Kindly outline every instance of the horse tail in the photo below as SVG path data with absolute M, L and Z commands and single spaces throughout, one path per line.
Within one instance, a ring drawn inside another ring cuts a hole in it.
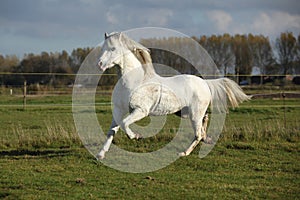
M 227 78 L 219 78 L 221 79 L 207 80 L 206 81 L 210 89 L 212 96 L 211 101 L 211 105 L 212 109 L 217 109 L 217 111 L 222 112 L 226 112 L 228 109 L 227 98 L 233 108 L 237 107 L 241 102 L 246 101 L 251 99 L 251 96 L 246 95 L 237 83 L 234 82 L 234 81 Z

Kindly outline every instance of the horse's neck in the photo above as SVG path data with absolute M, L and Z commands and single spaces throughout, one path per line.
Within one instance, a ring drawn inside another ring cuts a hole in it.
M 141 64 L 137 58 L 132 54 L 126 54 L 128 55 L 124 56 L 122 63 L 122 65 L 120 68 L 118 75 L 121 80 L 123 84 L 126 88 L 133 89 L 143 81 L 144 77 L 144 71 Z
M 129 54 L 125 54 L 127 55 L 123 57 L 121 71 L 121 75 L 124 75 L 132 71 L 133 70 L 137 70 L 138 68 L 142 68 L 142 66 L 140 62 L 135 57 L 132 53 L 127 53 Z
M 141 66 L 143 66 L 144 74 L 144 81 L 146 81 L 155 77 L 159 76 L 155 71 L 152 63 L 146 63 Z

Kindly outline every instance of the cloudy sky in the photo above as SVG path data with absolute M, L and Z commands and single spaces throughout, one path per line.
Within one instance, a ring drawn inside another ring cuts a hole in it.
M 299 0 L 195 0 L 0 0 L 0 54 L 15 54 L 21 57 L 26 53 L 39 53 L 43 51 L 52 52 L 66 50 L 70 53 L 74 48 L 81 47 L 93 47 L 103 40 L 103 36 L 104 32 L 120 31 L 140 27 L 161 27 L 173 29 L 188 35 L 194 36 L 229 33 L 234 34 L 238 33 L 243 34 L 251 33 L 258 34 L 263 34 L 271 38 L 276 38 L 281 32 L 290 31 L 297 35 L 300 33 L 300 5 Z

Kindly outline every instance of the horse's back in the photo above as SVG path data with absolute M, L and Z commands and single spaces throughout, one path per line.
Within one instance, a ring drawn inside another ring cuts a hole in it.
M 137 87 L 131 94 L 129 98 L 129 106 L 133 109 L 138 108 L 144 112 L 150 115 L 164 115 L 174 113 L 181 110 L 185 107 L 190 107 L 200 103 L 209 104 L 211 97 L 210 90 L 207 84 L 203 79 L 196 76 L 190 75 L 177 75 L 179 76 L 167 77 L 157 77 L 151 80 L 148 80 L 142 84 Z
M 204 100 L 209 100 L 211 99 L 211 95 L 209 87 L 205 80 L 201 78 L 194 75 L 188 75 L 182 74 L 184 75 L 179 75 L 171 77 L 166 78 L 162 78 L 163 82 L 162 83 L 173 89 L 174 93 L 178 96 L 187 100 L 184 100 L 190 102 L 191 98 L 195 98 L 199 100 L 199 101 Z

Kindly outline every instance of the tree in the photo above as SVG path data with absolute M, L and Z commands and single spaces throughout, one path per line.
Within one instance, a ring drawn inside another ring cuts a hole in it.
M 262 35 L 259 35 L 255 36 L 249 33 L 248 38 L 248 42 L 251 54 L 252 54 L 253 60 L 253 65 L 259 68 L 261 77 L 260 83 L 262 84 L 263 82 L 263 77 L 267 72 L 267 68 L 268 68 L 275 63 L 275 61 L 272 50 L 269 40 L 269 38 Z
M 70 59 L 71 59 L 71 67 L 74 73 L 76 73 L 80 67 L 85 58 L 92 50 L 92 49 L 88 47 L 86 48 L 79 48 L 75 49 L 72 51 Z
M 54 67 L 53 72 L 57 74 L 61 73 L 64 74 L 72 74 L 73 72 L 71 68 L 71 59 L 67 52 L 64 50 L 52 59 L 54 59 Z M 74 76 L 62 75 L 57 76 L 56 74 L 56 79 L 55 84 L 60 84 L 58 85 L 65 84 L 70 84 L 70 83 L 74 82 Z
M 232 66 L 233 62 L 233 58 L 234 58 L 232 50 L 232 38 L 229 34 L 225 34 L 223 35 L 213 35 L 209 37 L 205 36 L 202 36 L 199 41 L 199 42 L 207 51 L 214 61 L 220 71 L 222 71 L 225 76 L 228 72 L 228 67 Z
M 32 75 L 24 75 L 24 77 L 27 81 L 28 84 L 39 83 L 49 83 L 51 76 L 48 75 L 44 73 L 47 73 L 52 72 L 52 68 L 51 61 L 49 54 L 46 52 L 42 52 L 41 55 L 37 55 L 31 54 L 27 55 L 27 57 L 22 60 L 20 64 L 17 68 L 15 72 L 24 73 L 41 73 L 41 75 L 34 74 Z
M 15 55 L 8 55 L 4 57 L 3 55 L 0 55 L 0 72 L 4 73 L 2 74 L 0 74 L 0 84 L 2 85 L 6 85 L 12 82 L 12 75 L 5 74 L 5 73 L 12 72 L 14 69 L 19 63 L 20 62 L 17 56 Z
M 296 74 L 300 74 L 300 33 L 297 38 L 296 54 L 296 58 L 295 67 L 294 69 Z
M 233 37 L 233 51 L 235 58 L 235 72 L 237 76 L 237 82 L 239 82 L 240 81 L 240 75 L 248 75 L 251 73 L 253 64 L 253 59 L 250 48 L 249 47 L 248 40 L 246 35 L 240 35 L 238 34 Z M 243 79 L 245 79 L 245 77 L 241 77 Z
M 278 62 L 282 67 L 282 71 L 283 75 L 287 75 L 289 73 L 293 73 L 293 63 L 295 60 L 297 53 L 297 45 L 296 38 L 294 37 L 292 32 L 284 32 L 286 33 L 281 33 L 280 37 L 276 39 L 276 41 L 275 46 L 277 51 L 278 57 Z
M 258 67 L 260 68 L 261 75 L 262 74 L 266 74 L 266 67 L 275 63 L 275 61 L 272 49 L 270 43 L 269 38 L 262 35 L 258 36 L 254 36 L 250 34 L 248 37 L 249 45 L 253 58 L 253 64 Z

